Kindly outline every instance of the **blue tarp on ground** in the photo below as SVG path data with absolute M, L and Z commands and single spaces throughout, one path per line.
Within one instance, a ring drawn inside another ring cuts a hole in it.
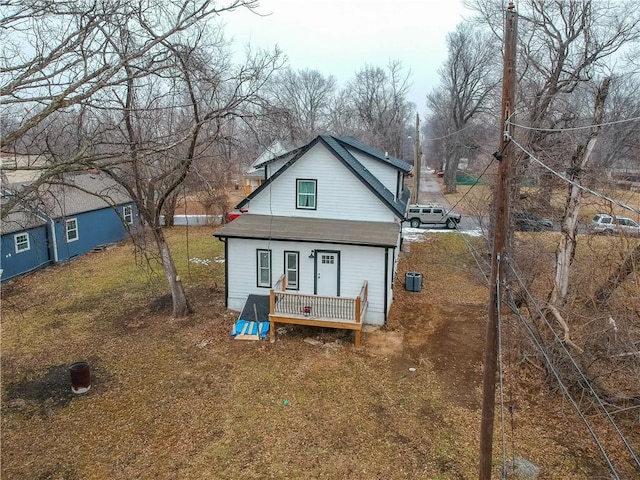
M 269 295 L 260 295 L 250 294 L 238 319 L 231 331 L 231 335 L 235 337 L 251 338 L 265 338 L 269 330 Z
M 234 325 L 230 334 L 235 337 L 240 336 L 265 338 L 269 330 L 270 322 L 258 322 L 250 321 L 239 319 Z

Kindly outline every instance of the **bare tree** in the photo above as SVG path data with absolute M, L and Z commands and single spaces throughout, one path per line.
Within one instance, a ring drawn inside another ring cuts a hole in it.
M 26 22 L 36 22 L 34 50 L 33 59 L 14 61 L 4 58 L 2 92 L 9 100 L 2 108 L 26 108 L 25 114 L 3 132 L 3 145 L 13 145 L 32 134 L 46 120 L 62 111 L 76 117 L 74 137 L 76 148 L 68 149 L 64 158 L 50 161 L 33 188 L 60 171 L 98 167 L 124 187 L 137 205 L 139 214 L 153 236 L 172 295 L 174 316 L 180 317 L 191 311 L 160 223 L 160 216 L 164 206 L 183 182 L 194 161 L 203 151 L 206 145 L 219 139 L 225 122 L 232 117 L 246 118 L 259 109 L 260 93 L 269 77 L 281 64 L 279 51 L 248 53 L 246 63 L 238 67 L 231 64 L 231 56 L 221 32 L 207 29 L 207 21 L 222 12 L 242 6 L 257 6 L 255 1 L 232 1 L 225 5 L 203 0 L 178 2 L 158 0 L 91 4 L 84 2 L 63 2 L 49 13 L 49 2 L 9 2 L 12 8 L 1 23 L 19 34 Z M 73 32 L 58 38 L 58 29 L 65 21 Z M 46 142 L 38 146 L 51 153 L 54 146 Z
M 468 155 L 474 147 L 472 137 L 465 131 L 473 119 L 486 112 L 492 101 L 491 97 L 499 83 L 496 65 L 497 53 L 496 42 L 487 34 L 473 28 L 471 24 L 461 22 L 455 31 L 447 35 L 448 57 L 444 65 L 439 71 L 441 85 L 438 89 L 427 96 L 427 103 L 432 112 L 432 121 L 437 122 L 437 130 L 442 138 L 440 142 L 445 168 L 444 182 L 447 193 L 454 193 L 456 189 L 456 175 L 460 158 Z
M 599 141 L 595 151 L 592 166 L 595 171 L 593 182 L 597 184 L 598 179 L 602 183 L 604 173 L 613 168 L 632 168 L 640 154 L 640 130 L 637 122 L 625 122 L 626 120 L 640 117 L 640 80 L 636 74 L 612 76 L 609 96 L 607 100 L 609 107 L 607 111 L 607 120 L 613 124 L 603 126 Z
M 599 74 L 603 76 L 611 69 L 617 55 L 640 40 L 640 5 L 631 1 L 616 2 L 583 0 L 568 2 L 564 0 L 532 0 L 518 5 L 519 21 L 518 63 L 519 67 L 517 118 L 529 128 L 519 134 L 521 143 L 531 152 L 536 153 L 546 150 L 557 136 L 553 129 L 575 126 L 576 119 L 566 112 L 567 99 L 573 94 L 578 86 L 588 82 Z M 501 38 L 502 26 L 502 4 L 491 0 L 468 0 L 467 5 L 479 13 L 480 22 L 492 29 L 497 38 Z M 516 180 L 522 179 L 529 165 L 526 155 L 522 154 L 518 162 Z M 514 189 L 513 199 L 518 200 L 521 181 L 512 182 Z M 542 197 L 550 198 L 547 191 Z
M 356 73 L 355 77 L 346 87 L 346 95 L 341 98 L 349 100 L 341 114 L 353 116 L 359 122 L 354 126 L 358 129 L 353 134 L 375 147 L 397 157 L 401 157 L 407 137 L 407 132 L 411 130 L 411 123 L 414 113 L 414 109 L 407 99 L 410 72 L 405 74 L 399 61 L 392 61 L 388 66 L 386 70 L 379 67 L 366 66 Z
M 326 133 L 329 129 L 330 108 L 336 89 L 336 79 L 332 76 L 326 77 L 316 70 L 307 69 L 296 71 L 289 68 L 276 77 L 272 83 L 273 106 L 283 111 L 273 119 L 277 121 L 286 120 L 284 128 L 288 130 L 281 140 L 286 140 L 296 145 L 306 143 L 319 134 Z
M 553 287 L 549 296 L 548 307 L 558 322 L 564 327 L 565 337 L 568 342 L 568 326 L 560 312 L 566 302 L 568 293 L 570 267 L 574 258 L 577 239 L 578 216 L 580 209 L 580 202 L 582 195 L 582 190 L 579 186 L 584 170 L 590 159 L 596 144 L 604 117 L 606 99 L 608 95 L 611 78 L 607 76 L 598 88 L 595 96 L 593 122 L 593 126 L 584 142 L 577 145 L 568 170 L 568 180 L 572 182 L 568 187 L 565 206 L 561 223 L 561 235 L 556 252 L 556 266 Z
M 0 39 L 5 48 L 0 73 L 0 93 L 4 109 L 18 114 L 10 128 L 2 132 L 1 146 L 9 145 L 53 113 L 89 99 L 103 89 L 121 83 L 123 68 L 127 62 L 132 62 L 148 54 L 164 41 L 177 36 L 223 12 L 242 7 L 255 8 L 258 4 L 257 0 L 232 0 L 222 5 L 212 1 L 176 1 L 156 0 L 151 2 L 136 0 L 132 1 L 116 0 L 108 2 L 85 2 L 80 0 L 44 1 L 7 0 L 2 3 Z M 141 33 L 140 42 L 123 57 L 112 50 L 110 39 L 119 36 L 123 19 L 137 19 L 138 24 L 134 33 Z M 146 19 L 154 14 L 156 22 L 152 24 Z

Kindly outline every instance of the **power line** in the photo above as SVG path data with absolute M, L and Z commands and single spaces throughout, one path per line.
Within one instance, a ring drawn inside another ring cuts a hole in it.
M 640 215 L 640 210 L 625 204 L 617 200 L 610 198 L 605 195 L 590 189 L 580 184 L 569 179 L 545 164 L 534 155 L 521 145 L 512 137 L 509 137 L 511 141 L 534 161 L 546 169 L 559 178 L 572 185 L 599 198 L 603 199 L 620 207 Z
M 479 183 L 481 179 L 485 174 L 493 162 L 489 162 L 481 173 L 477 178 L 474 184 L 461 196 L 450 210 L 454 210 L 457 205 L 460 204 L 473 188 L 474 187 Z
M 593 125 L 589 125 L 577 127 L 557 128 L 539 128 L 528 126 L 518 124 L 507 121 L 506 123 L 515 127 L 520 128 L 527 130 L 546 132 L 561 132 L 574 131 L 594 128 L 595 127 L 601 127 L 625 123 L 628 123 L 640 120 L 640 117 L 634 117 L 632 118 L 614 121 Z
M 569 392 L 568 389 L 561 379 L 559 374 L 555 368 L 548 354 L 532 330 L 530 326 L 526 321 L 511 297 L 509 306 L 525 327 L 529 335 L 544 358 L 549 368 L 553 374 L 565 395 L 570 401 L 576 411 L 588 430 L 599 449 L 615 479 L 619 480 L 620 478 L 605 450 L 592 427 L 583 413 Z M 507 295 L 511 295 L 509 290 Z
M 593 388 L 591 383 L 577 363 L 567 348 L 565 344 L 560 338 L 547 319 L 542 310 L 518 273 L 515 269 L 510 260 L 507 260 L 507 264 L 514 275 L 518 282 L 532 302 L 538 315 L 544 322 L 572 364 L 576 371 L 580 376 L 594 398 L 615 430 L 638 467 L 640 467 L 640 461 L 632 448 L 614 420 L 609 413 L 600 397 Z
M 440 140 L 456 135 L 461 132 L 473 126 L 471 123 L 466 126 L 458 130 L 446 135 L 440 137 L 424 139 L 424 142 L 431 141 L 435 141 Z

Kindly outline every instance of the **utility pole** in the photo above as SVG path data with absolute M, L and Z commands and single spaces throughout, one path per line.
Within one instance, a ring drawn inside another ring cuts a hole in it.
M 494 154 L 499 163 L 497 182 L 495 196 L 495 219 L 487 326 L 484 352 L 482 418 L 481 422 L 479 476 L 479 480 L 490 480 L 492 467 L 492 448 L 495 406 L 495 394 L 497 363 L 497 343 L 499 315 L 498 304 L 501 300 L 501 283 L 504 279 L 504 266 L 509 217 L 508 205 L 509 195 L 509 164 L 513 155 L 510 140 L 513 130 L 512 124 L 506 124 L 513 119 L 516 79 L 516 60 L 517 14 L 514 3 L 510 2 L 505 12 L 502 102 L 500 142 L 500 150 Z
M 421 158 L 419 150 L 420 146 L 419 137 L 419 115 L 416 111 L 416 119 L 414 139 L 414 164 L 415 186 L 415 203 L 419 204 L 420 187 L 421 167 Z

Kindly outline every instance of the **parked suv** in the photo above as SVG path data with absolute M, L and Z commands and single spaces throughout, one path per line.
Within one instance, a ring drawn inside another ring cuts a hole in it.
M 461 215 L 452 211 L 447 211 L 442 205 L 419 205 L 415 204 L 409 206 L 405 220 L 410 222 L 411 227 L 416 228 L 423 224 L 443 225 L 450 229 L 454 229 L 460 223 Z
M 600 233 L 608 235 L 615 234 L 640 235 L 640 225 L 632 219 L 625 217 L 619 217 L 606 214 L 596 214 L 593 218 L 590 225 L 590 231 L 593 233 Z

